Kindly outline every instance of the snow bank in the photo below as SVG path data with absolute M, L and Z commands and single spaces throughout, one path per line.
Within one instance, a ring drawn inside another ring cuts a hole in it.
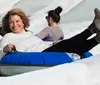
M 21 0 L 0 0 L 0 14 L 4 13 L 11 9 L 14 5 L 20 1 Z
M 18 75 L 9 77 L 0 77 L 0 85 L 86 85 L 86 77 L 87 67 L 83 64 L 79 63 L 73 64 L 74 63 L 70 64 L 65 64 L 53 67 L 46 69 L 35 71 L 31 72 Z
M 100 54 L 98 55 L 96 55 L 92 57 L 81 60 L 74 62 L 77 63 L 81 63 L 86 65 L 87 69 L 87 85 L 100 85 Z

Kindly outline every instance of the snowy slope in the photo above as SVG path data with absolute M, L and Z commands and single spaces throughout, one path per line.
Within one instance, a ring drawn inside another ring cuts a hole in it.
M 62 28 L 64 32 L 65 36 L 65 38 L 69 38 L 74 35 L 80 32 L 88 27 L 88 26 L 92 21 L 94 17 L 94 11 L 93 13 L 94 8 L 99 8 L 100 10 L 100 0 L 0 0 L 0 16 L 1 14 L 0 20 L 0 22 L 2 18 L 7 11 L 12 8 L 21 8 L 29 17 L 31 21 L 31 26 L 29 29 L 33 31 L 34 33 L 35 34 L 43 29 L 47 24 L 45 18 L 45 16 L 47 12 L 49 9 L 53 9 L 59 5 L 63 7 L 64 10 L 63 11 L 61 15 L 62 17 L 60 24 L 59 24 Z M 40 85 L 100 85 L 100 74 L 99 76 L 100 68 L 100 51 L 100 45 L 99 45 L 95 47 L 89 52 L 92 52 L 95 56 L 83 60 L 77 61 L 71 64 L 66 64 L 57 66 L 52 68 L 36 71 L 19 75 L 10 77 L 0 77 L 0 85 Z M 3 5 L 4 4 L 6 5 Z M 99 55 L 96 55 L 97 54 Z
M 3 78 L 5 77 L 0 77 L 0 85 L 7 85 L 5 84 L 10 85 L 86 85 L 86 79 L 87 67 L 83 64 L 78 63 L 76 64 L 67 64 L 61 65 L 46 69 L 36 71 L 22 74 L 14 76 Z M 77 70 L 78 69 L 80 70 Z
M 31 25 L 29 29 L 33 31 L 34 33 L 35 34 L 42 30 L 46 25 L 47 27 L 47 21 L 46 23 L 45 16 L 47 15 L 47 11 L 51 9 L 53 9 L 59 5 L 63 7 L 63 12 L 61 13 L 61 17 L 62 17 L 61 21 L 59 25 L 61 26 L 65 36 L 65 38 L 69 38 L 73 36 L 78 33 L 79 33 L 88 27 L 88 26 L 92 21 L 94 17 L 94 8 L 100 8 L 99 2 L 100 2 L 99 0 L 47 0 L 49 1 L 45 0 L 42 1 L 38 0 L 9 0 L 9 3 L 8 0 L 1 0 L 0 3 L 1 8 L 0 15 L 1 13 L 0 22 L 3 16 L 4 16 L 5 12 L 12 8 L 21 8 L 29 17 L 31 21 Z M 100 46 L 99 44 L 98 46 L 97 46 L 90 51 L 91 52 L 95 55 L 95 54 L 99 54 Z M 3 4 L 4 4 L 6 5 L 5 8 Z M 4 3 L 7 3 L 7 6 L 6 4 Z

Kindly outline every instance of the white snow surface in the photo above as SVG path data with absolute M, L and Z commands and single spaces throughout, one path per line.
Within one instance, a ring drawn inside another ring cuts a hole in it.
M 30 24 L 31 22 L 29 29 L 33 31 L 34 33 L 35 34 L 42 30 L 46 25 L 47 27 L 47 21 L 46 23 L 45 17 L 47 14 L 48 10 L 54 9 L 55 8 L 60 5 L 63 9 L 63 11 L 61 14 L 61 20 L 59 24 L 61 27 L 64 33 L 65 37 L 65 39 L 71 37 L 87 28 L 88 26 L 92 21 L 94 17 L 94 8 L 99 8 L 100 10 L 100 0 L 0 0 L 0 22 L 2 18 L 9 9 L 16 8 L 21 8 L 27 15 L 30 19 Z M 64 64 L 53 67 L 46 69 L 35 71 L 18 75 L 9 77 L 0 77 L 0 85 L 100 85 L 100 45 L 95 46 L 90 52 L 93 53 L 94 56 L 90 58 L 83 59 L 69 64 Z

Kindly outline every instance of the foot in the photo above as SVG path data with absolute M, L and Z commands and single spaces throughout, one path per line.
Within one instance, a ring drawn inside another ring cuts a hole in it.
M 95 27 L 97 34 L 100 30 L 100 20 L 99 19 L 95 19 L 94 23 L 96 27 L 96 29 Z
M 89 27 L 88 28 L 92 34 L 97 32 L 95 28 L 96 28 L 95 23 L 94 23 L 96 19 L 100 20 L 100 13 L 99 9 L 95 8 L 94 13 L 95 13 L 95 17 L 93 21 Z
M 100 42 L 100 32 L 98 32 L 95 38 L 95 39 L 99 44 Z
M 97 19 L 99 19 L 100 21 L 100 13 L 99 9 L 95 8 L 94 12 L 95 14 L 95 16 L 94 20 Z
M 94 22 L 96 27 L 96 30 L 97 34 L 95 38 L 98 43 L 100 43 L 100 20 L 98 19 L 97 18 Z

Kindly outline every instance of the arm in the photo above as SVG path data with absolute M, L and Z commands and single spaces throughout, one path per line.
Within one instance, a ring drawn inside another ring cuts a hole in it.
M 7 44 L 3 49 L 3 52 L 7 53 L 10 52 L 17 52 L 16 47 L 15 46 L 11 44 Z
M 6 56 L 6 54 L 3 50 L 3 49 L 7 42 L 6 40 L 6 36 L 4 36 L 0 41 L 0 61 L 5 54 Z
M 60 42 L 61 40 L 57 41 L 55 41 L 51 44 L 54 45 Z
M 15 51 L 14 52 L 16 51 L 17 53 L 15 46 L 11 44 L 9 44 L 7 45 L 3 48 L 1 48 L 0 53 L 0 60 L 1 60 L 3 56 L 7 54 L 9 52 Z
M 6 53 L 11 52 L 14 48 L 14 46 L 13 45 L 9 45 L 9 40 L 10 42 L 9 38 L 12 36 L 5 35 L 0 41 L 0 59 L 2 59 L 2 58 Z

